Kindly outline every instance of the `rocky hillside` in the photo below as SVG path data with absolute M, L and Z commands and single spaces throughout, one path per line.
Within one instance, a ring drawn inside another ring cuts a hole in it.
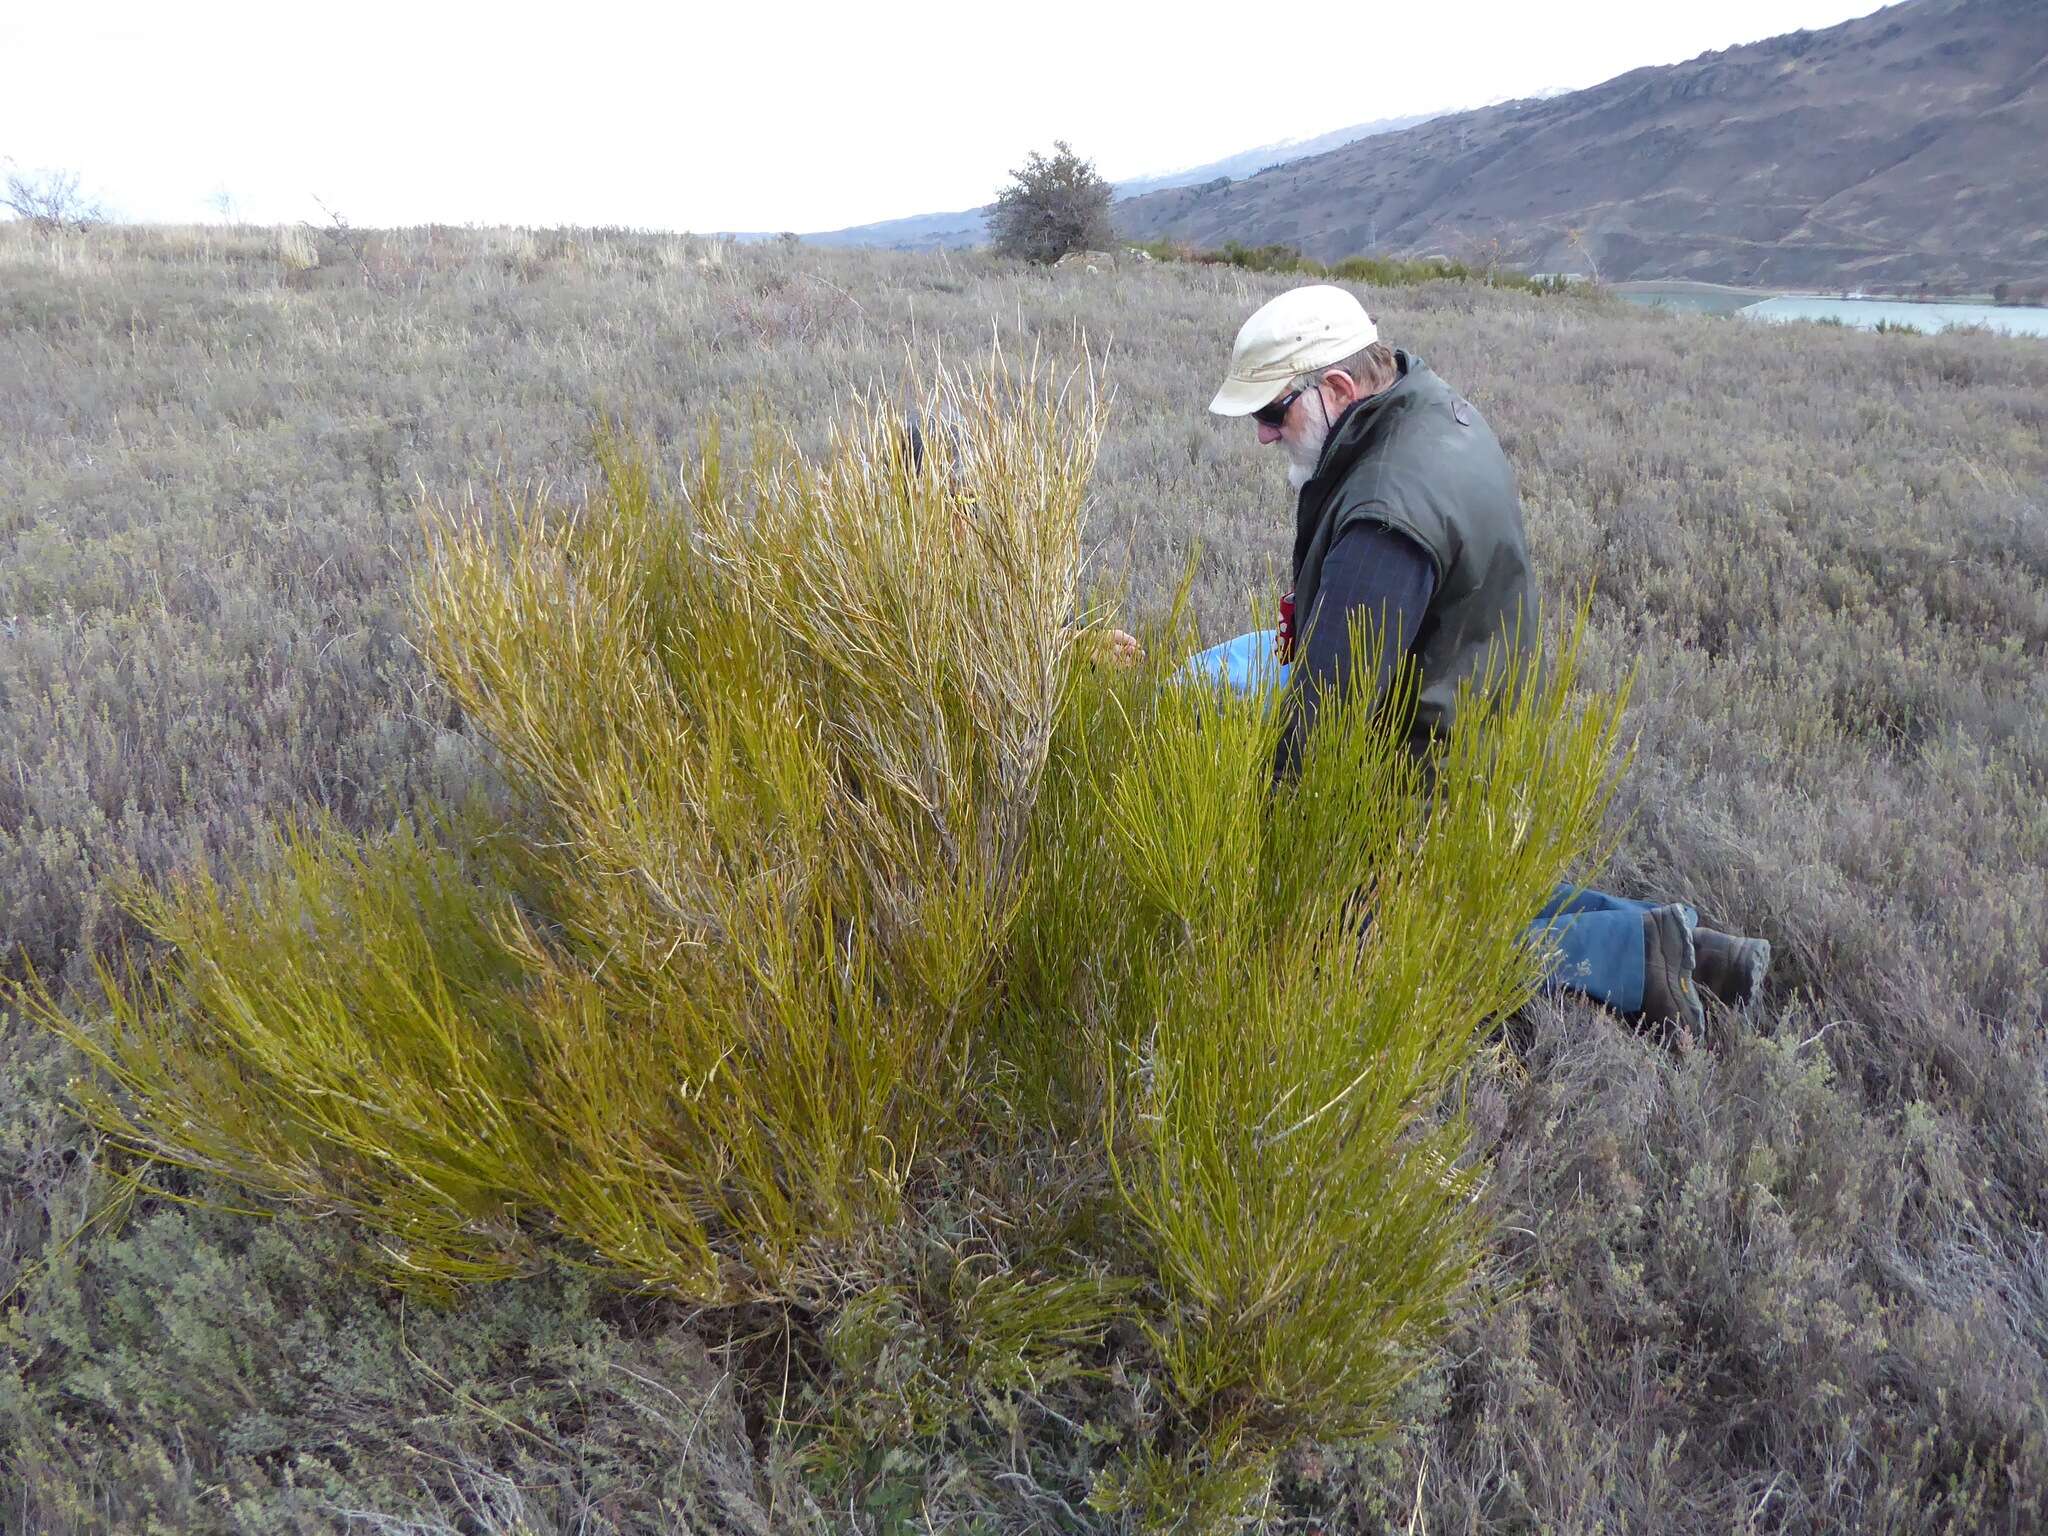
M 1534 271 L 1597 272 L 1605 279 L 1684 277 L 1762 286 L 1990 291 L 1999 281 L 2030 285 L 2048 277 L 2048 5 L 2041 0 L 1909 0 L 1859 20 L 1631 72 L 1586 90 L 1447 116 L 1228 182 L 1165 190 L 1118 203 L 1118 226 L 1132 238 L 1166 237 L 1198 244 L 1286 242 L 1325 260 L 1360 253 L 1500 258 Z

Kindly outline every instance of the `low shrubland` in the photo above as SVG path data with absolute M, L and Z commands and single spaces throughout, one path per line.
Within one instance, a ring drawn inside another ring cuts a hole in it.
M 758 436 L 744 477 L 707 444 L 678 495 L 610 436 L 602 492 L 565 517 L 522 503 L 442 530 L 417 596 L 428 660 L 506 774 L 509 816 L 479 832 L 474 811 L 413 817 L 362 843 L 331 830 L 289 836 L 276 863 L 223 889 L 207 876 L 123 896 L 167 954 L 156 967 L 101 968 L 102 1021 L 77 1022 L 33 975 L 22 1002 L 101 1070 L 75 1090 L 111 1150 L 217 1176 L 281 1205 L 353 1217 L 397 1284 L 449 1301 L 457 1286 L 537 1272 L 548 1243 L 628 1287 L 721 1309 L 772 1304 L 803 1337 L 824 1410 L 796 1442 L 829 1452 L 935 1449 L 970 1416 L 1022 1418 L 1052 1390 L 1112 1448 L 1123 1438 L 1094 1383 L 1113 1373 L 1155 1381 L 1164 1418 L 1150 1438 L 1109 1454 L 1084 1496 L 1153 1530 L 1233 1524 L 1295 1444 L 1385 1432 L 1393 1396 L 1468 1293 L 1485 1234 L 1463 1116 L 1446 1098 L 1468 1073 L 1475 1031 L 1532 995 L 1542 959 L 1525 920 L 1599 837 L 1617 720 L 1607 703 L 1572 701 L 1577 643 L 1499 678 L 1425 771 L 1369 697 L 1341 702 L 1269 806 L 1282 705 L 1169 682 L 1171 626 L 1133 686 L 1111 675 L 1080 605 L 1080 507 L 1101 424 L 1085 392 L 1017 394 L 996 375 L 939 390 L 959 432 L 914 464 L 887 409 L 856 417 L 815 465 L 785 438 Z M 911 1391 L 889 1425 L 857 1409 L 878 1360 L 861 1342 L 893 1308 L 942 1338 L 962 1386 Z M 965 1208 L 1004 1237 L 978 1241 L 951 1228 Z
M 1366 289 L 1376 319 L 1481 405 L 1515 461 L 1549 606 L 1594 583 L 1580 672 L 1595 690 L 1635 673 L 1624 729 L 1639 745 L 1609 816 L 1613 888 L 1679 894 L 1779 951 L 1766 1001 L 1680 1056 L 1590 1006 L 1539 997 L 1478 1038 L 1460 1102 L 1487 1233 L 1473 1291 L 1389 1402 L 1387 1435 L 1331 1438 L 1279 1455 L 1262 1519 L 1274 1530 L 2020 1532 L 2039 1527 L 2048 1472 L 2041 1243 L 2048 1164 L 2042 1030 L 2048 901 L 2048 521 L 2048 352 L 2023 339 L 1769 329 L 1458 282 Z M 267 231 L 5 228 L 0 247 L 0 941 L 17 978 L 33 964 L 95 1041 L 112 1038 L 97 966 L 173 983 L 178 950 L 115 899 L 124 888 L 183 894 L 173 912 L 255 915 L 300 898 L 399 959 L 397 909 L 343 901 L 348 854 L 435 892 L 454 923 L 475 891 L 545 914 L 505 850 L 529 846 L 492 743 L 436 677 L 409 590 L 431 555 L 414 503 L 493 514 L 489 486 L 537 486 L 535 506 L 566 509 L 607 492 L 588 450 L 594 410 L 630 408 L 664 485 L 715 418 L 735 465 L 778 422 L 817 460 L 846 398 L 902 376 L 906 357 L 1097 340 L 1109 410 L 1082 523 L 1083 588 L 1118 579 L 1134 620 L 1162 619 L 1184 574 L 1195 623 L 1219 634 L 1278 588 L 1291 534 L 1278 467 L 1203 407 L 1237 324 L 1289 277 L 1179 262 L 1059 275 L 972 257 L 752 248 L 628 231 L 310 231 L 312 265 Z M 921 1185 L 836 1309 L 800 1315 L 774 1298 L 718 1306 L 613 1284 L 587 1248 L 522 1210 L 488 1279 L 424 1275 L 410 1295 L 385 1283 L 405 1237 L 322 1204 L 253 1197 L 232 1174 L 140 1164 L 68 1100 L 89 1062 L 58 1034 L 16 1016 L 0 1032 L 1 1525 L 33 1530 L 1117 1529 L 1128 1517 L 1080 1501 L 1134 1446 L 1195 1444 L 1127 1317 L 1062 1331 L 1080 1304 L 1125 1307 L 1122 1291 L 1015 1293 L 1021 1255 L 1140 1251 L 1123 1192 L 1084 1200 L 1049 1105 L 1089 1103 L 1008 1032 L 1000 1090 L 1036 1138 Z M 1199 1280 L 1106 1266 L 1182 1318 Z M 1003 1226 L 1012 1210 L 1067 1212 L 1048 1229 Z M 1171 1469 L 1116 1483 L 1133 1505 Z M 459 980 L 486 989 L 498 950 Z
M 1479 265 L 1440 257 L 1383 257 L 1356 255 L 1327 263 L 1305 255 L 1296 247 L 1279 243 L 1253 247 L 1233 240 L 1215 248 L 1198 248 L 1168 240 L 1154 240 L 1135 247 L 1156 260 L 1190 262 L 1202 265 L 1224 265 L 1258 273 L 1288 275 L 1378 287 L 1405 286 L 1434 281 L 1476 283 L 1531 292 L 1563 293 L 1577 286 L 1560 277 L 1536 278 L 1496 261 Z

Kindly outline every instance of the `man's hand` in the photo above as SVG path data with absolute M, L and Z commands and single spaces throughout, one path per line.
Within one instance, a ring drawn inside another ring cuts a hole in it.
M 1118 666 L 1127 668 L 1136 666 L 1145 657 L 1142 645 L 1132 634 L 1120 629 L 1111 629 L 1100 633 L 1097 644 L 1097 657 Z

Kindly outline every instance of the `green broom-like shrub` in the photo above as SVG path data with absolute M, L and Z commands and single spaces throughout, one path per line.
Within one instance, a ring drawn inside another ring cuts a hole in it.
M 573 511 L 517 500 L 438 523 L 416 593 L 425 658 L 502 765 L 508 810 L 424 810 L 378 838 L 287 828 L 277 857 L 221 886 L 203 875 L 125 898 L 165 948 L 154 964 L 102 965 L 103 1017 L 81 1022 L 32 975 L 21 999 L 96 1064 L 78 1102 L 120 1148 L 223 1176 L 290 1208 L 349 1214 L 377 1238 L 398 1280 L 443 1293 L 565 1253 L 633 1285 L 704 1303 L 792 1306 L 846 1386 L 847 1433 L 949 1434 L 990 1401 L 1138 1374 L 1167 1387 L 1169 1421 L 1096 1479 L 1096 1506 L 1160 1528 L 1226 1522 L 1262 1484 L 1272 1451 L 1304 1437 L 1371 1434 L 1469 1282 L 1486 1237 L 1455 1090 L 1481 1027 L 1529 997 L 1545 958 L 1522 930 L 1557 880 L 1593 854 L 1611 783 L 1618 702 L 1575 695 L 1576 639 L 1494 677 L 1428 766 L 1408 755 L 1398 722 L 1360 697 L 1326 704 L 1295 781 L 1275 789 L 1270 770 L 1289 700 L 1225 695 L 1167 677 L 1188 638 L 1178 603 L 1135 671 L 1104 665 L 1080 593 L 1080 522 L 1103 413 L 1095 392 L 994 367 L 938 381 L 964 424 L 956 438 L 914 464 L 887 409 L 857 404 L 816 461 L 768 424 L 739 472 L 711 437 L 674 491 L 619 437 L 600 437 L 605 489 Z
M 1095 888 L 1074 902 L 1048 889 L 1036 927 L 1095 934 L 1095 945 L 1057 985 L 1094 1024 L 1112 1176 L 1137 1228 L 1153 1290 L 1141 1322 L 1191 1420 L 1192 1462 L 1155 1457 L 1116 1491 L 1157 1519 L 1199 1497 L 1188 1471 L 1249 1473 L 1311 1422 L 1323 1436 L 1368 1437 L 1385 1430 L 1387 1405 L 1467 1284 L 1485 1237 L 1463 1116 L 1450 1096 L 1483 1025 L 1528 1001 L 1542 968 L 1520 921 L 1593 846 L 1606 804 L 1616 721 L 1609 704 L 1571 701 L 1575 634 L 1544 681 L 1534 659 L 1493 679 L 1491 708 L 1468 707 L 1431 765 L 1409 755 L 1397 720 L 1354 698 L 1326 711 L 1293 786 L 1268 789 L 1286 701 L 1170 689 L 1104 760 L 1095 792 L 1066 799 L 1075 843 L 1104 850 Z M 1362 629 L 1355 642 L 1370 657 L 1377 637 Z

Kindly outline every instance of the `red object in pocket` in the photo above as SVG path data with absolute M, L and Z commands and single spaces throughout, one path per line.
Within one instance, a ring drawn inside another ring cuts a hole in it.
M 1278 627 L 1275 645 L 1276 659 L 1282 664 L 1291 663 L 1295 644 L 1295 614 L 1294 593 L 1291 589 L 1280 598 Z

